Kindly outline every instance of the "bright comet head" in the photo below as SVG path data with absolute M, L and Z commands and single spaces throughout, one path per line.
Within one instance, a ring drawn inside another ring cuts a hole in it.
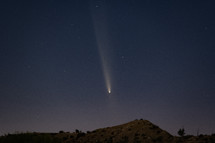
M 109 95 L 111 92 L 110 88 L 108 91 Z

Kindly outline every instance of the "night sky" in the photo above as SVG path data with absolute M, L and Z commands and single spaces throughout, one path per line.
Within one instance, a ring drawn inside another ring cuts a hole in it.
M 31 131 L 44 132 L 73 131 L 77 129 L 84 131 L 125 123 L 132 120 L 141 118 L 149 120 L 163 129 L 173 134 L 177 134 L 178 129 L 184 127 L 187 134 L 196 134 L 198 129 L 200 134 L 210 134 L 215 132 L 215 16 L 214 0 L 208 0 L 105 0 L 46 0 L 42 1 L 18 0 L 0 1 L 0 130 L 0 134 Z M 107 93 L 110 87 L 111 93 Z

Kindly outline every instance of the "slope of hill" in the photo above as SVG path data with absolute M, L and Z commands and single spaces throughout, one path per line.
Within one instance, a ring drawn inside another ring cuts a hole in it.
M 82 137 L 79 137 L 78 134 L 73 136 L 74 140 L 70 140 L 70 139 L 67 141 L 76 142 L 77 140 L 80 142 L 89 142 L 87 143 L 93 142 L 91 143 L 100 142 L 112 142 L 116 143 L 127 142 L 132 143 L 145 141 L 146 142 L 170 142 L 174 140 L 174 137 L 165 131 L 161 130 L 158 126 L 154 125 L 148 121 L 144 120 L 140 119 L 142 120 L 137 120 L 124 124 L 112 127 L 109 127 L 95 130 L 84 135 L 83 133 Z
M 0 137 L 0 143 L 56 143 L 157 143 L 182 143 L 180 142 L 187 143 L 215 143 L 215 135 L 207 136 L 209 135 L 192 136 L 176 137 L 161 129 L 157 126 L 146 120 L 141 119 L 139 120 L 135 120 L 121 125 L 110 127 L 103 128 L 99 129 L 89 132 L 85 133 L 78 130 L 72 133 L 66 133 L 62 131 L 58 133 L 30 133 L 14 134 L 10 134 Z

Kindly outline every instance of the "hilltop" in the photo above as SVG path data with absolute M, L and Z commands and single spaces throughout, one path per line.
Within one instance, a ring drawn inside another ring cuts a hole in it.
M 145 142 L 164 141 L 171 141 L 175 138 L 174 137 L 165 131 L 161 130 L 158 126 L 154 125 L 148 121 L 144 120 L 140 119 L 142 120 L 137 120 L 124 124 L 116 126 L 98 129 L 91 132 L 87 132 L 86 134 L 78 132 L 78 131 L 71 136 L 65 141 L 76 142 L 81 142 L 96 143 L 94 142 L 101 143 L 105 142 L 109 143 L 114 142 L 112 143 L 131 142 L 140 142 L 147 141 Z
M 78 130 L 72 133 L 60 131 L 59 133 L 33 133 L 13 134 L 9 134 L 5 136 L 0 137 L 0 143 L 30 143 L 28 142 L 35 143 L 157 143 L 177 143 L 181 142 L 190 143 L 201 143 L 199 142 L 211 143 L 215 142 L 215 135 L 208 136 L 208 135 L 193 136 L 189 135 L 190 136 L 179 137 L 173 136 L 167 132 L 161 129 L 157 126 L 146 120 L 140 119 L 141 120 L 136 120 L 120 125 L 116 126 L 97 129 L 93 131 L 89 131 L 85 133 Z

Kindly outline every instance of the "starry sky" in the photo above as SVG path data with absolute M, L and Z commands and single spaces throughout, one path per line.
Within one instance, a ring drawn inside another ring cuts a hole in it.
M 198 129 L 200 134 L 210 134 L 215 132 L 215 57 L 215 18 L 214 0 L 135 0 L 46 0 L 42 1 L 16 0 L 0 1 L 0 107 L 0 134 L 31 131 L 44 132 L 73 131 L 77 129 L 84 131 L 115 125 L 142 118 L 150 121 L 172 134 L 177 134 L 178 129 L 184 127 L 187 134 L 196 134 Z M 107 91 L 107 77 L 111 88 L 111 95 Z

